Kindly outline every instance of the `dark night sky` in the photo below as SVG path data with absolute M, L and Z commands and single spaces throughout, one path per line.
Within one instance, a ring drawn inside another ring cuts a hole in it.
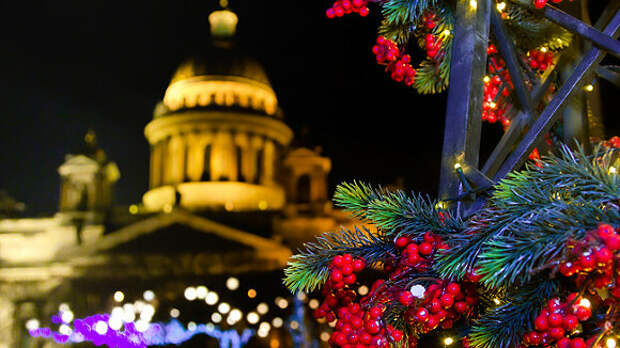
M 142 132 L 177 65 L 194 50 L 208 42 L 207 15 L 218 6 L 215 0 L 118 1 L 47 0 L 38 2 L 2 1 L 0 7 L 2 82 L 0 86 L 0 140 L 2 167 L 0 174 L 0 188 L 28 204 L 30 214 L 51 213 L 56 209 L 59 181 L 56 169 L 66 154 L 77 150 L 88 127 L 95 129 L 102 147 L 119 166 L 122 176 L 117 188 L 117 202 L 122 203 L 138 202 L 148 183 L 148 147 Z M 433 194 L 437 187 L 446 95 L 421 96 L 393 82 L 375 63 L 370 49 L 376 36 L 376 17 L 351 16 L 338 20 L 327 20 L 323 14 L 330 1 L 269 1 L 231 0 L 231 8 L 239 15 L 238 40 L 245 50 L 263 62 L 285 114 L 286 121 L 298 135 L 303 128 L 309 128 L 311 143 L 321 146 L 334 162 L 330 185 L 356 178 L 379 183 L 390 183 L 401 175 L 409 189 Z M 483 141 L 499 136 L 499 126 L 485 127 Z

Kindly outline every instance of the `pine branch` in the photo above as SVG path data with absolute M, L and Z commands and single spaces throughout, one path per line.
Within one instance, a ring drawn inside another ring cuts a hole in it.
M 488 311 L 474 324 L 468 336 L 468 340 L 471 346 L 475 348 L 518 347 L 520 343 L 524 333 L 531 330 L 534 319 L 548 300 L 557 294 L 558 290 L 558 285 L 556 281 L 548 279 L 542 279 L 540 281 L 522 288 L 518 288 L 510 295 L 504 298 L 508 302 Z
M 452 46 L 452 32 L 454 24 L 454 18 L 451 12 L 446 7 L 434 10 L 435 16 L 435 26 L 432 31 L 433 36 L 441 38 L 442 42 L 440 50 L 438 51 L 436 60 L 425 59 L 416 70 L 417 71 L 414 86 L 419 94 L 430 94 L 439 93 L 443 91 L 448 87 Z M 422 34 L 418 39 L 418 45 L 424 49 L 425 42 Z
M 335 203 L 351 213 L 357 218 L 375 225 L 391 238 L 404 234 L 418 238 L 428 231 L 432 231 L 439 235 L 451 235 L 462 230 L 464 226 L 462 220 L 441 214 L 435 207 L 436 202 L 427 197 L 420 195 L 409 196 L 400 190 L 390 192 L 380 187 L 376 189 L 366 184 L 357 182 L 351 184 L 345 183 L 338 186 L 334 198 Z
M 598 152 L 592 157 L 587 157 L 581 148 L 574 153 L 565 145 L 560 152 L 560 156 L 547 158 L 542 170 L 536 167 L 512 173 L 495 187 L 495 192 L 487 207 L 472 219 L 463 236 L 453 241 L 459 253 L 449 252 L 438 255 L 434 268 L 443 276 L 452 279 L 461 279 L 468 270 L 479 268 L 478 273 L 483 275 L 482 282 L 492 289 L 528 283 L 534 274 L 533 270 L 541 267 L 560 255 L 568 238 L 583 238 L 585 232 L 592 229 L 600 222 L 606 222 L 616 226 L 620 225 L 620 216 L 616 202 L 620 196 L 620 182 L 616 174 L 609 174 L 611 154 Z
M 343 229 L 339 232 L 331 232 L 325 233 L 318 237 L 316 241 L 304 244 L 305 249 L 291 257 L 284 271 L 285 275 L 284 283 L 293 294 L 298 291 L 311 292 L 325 283 L 329 274 L 329 264 L 334 256 L 348 253 L 356 257 L 363 257 L 368 265 L 378 264 L 388 254 L 394 254 L 393 242 L 380 233 L 374 234 L 365 229 L 360 229 L 356 227 L 354 231 Z
M 436 6 L 438 0 L 387 0 L 382 3 L 382 14 L 387 23 L 398 25 L 406 25 L 415 29 L 419 19 L 426 10 Z
M 553 50 L 557 50 L 567 47 L 571 42 L 572 38 L 572 34 L 563 28 L 548 20 L 539 14 L 521 5 L 516 2 L 512 2 L 507 9 L 507 18 L 505 21 L 507 29 L 512 37 L 518 37 L 517 43 L 522 50 L 527 51 L 542 46 L 546 46 Z

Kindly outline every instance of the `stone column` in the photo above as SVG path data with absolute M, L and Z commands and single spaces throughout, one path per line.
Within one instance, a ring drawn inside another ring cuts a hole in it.
M 253 171 L 251 160 L 252 156 L 250 146 L 250 140 L 247 133 L 237 133 L 234 138 L 235 146 L 241 149 L 241 158 L 237 158 L 237 164 L 241 163 L 241 168 L 237 168 L 239 173 L 241 173 L 241 177 L 236 178 L 240 181 L 252 182 L 251 178 Z M 237 151 L 237 155 L 239 155 Z
M 188 153 L 186 166 L 187 176 L 191 181 L 200 181 L 204 168 L 205 148 L 212 140 L 212 135 L 209 133 L 192 133 L 187 135 L 187 149 Z
M 15 336 L 17 331 L 16 322 L 15 307 L 15 303 L 10 299 L 4 296 L 0 296 L 0 348 L 8 348 L 17 347 L 16 337 Z
M 237 168 L 236 153 L 233 138 L 230 131 L 218 131 L 215 136 L 211 156 L 211 180 L 216 181 L 224 179 L 231 181 L 237 180 Z
M 169 158 L 168 153 L 169 151 L 168 147 L 169 141 L 169 137 L 160 142 L 159 147 L 160 145 L 160 153 L 159 151 L 160 157 L 160 185 L 167 184 L 169 179 Z
M 264 148 L 263 163 L 263 171 L 261 179 L 261 184 L 265 185 L 270 186 L 274 185 L 275 154 L 275 147 L 274 143 L 270 140 L 265 140 Z
M 168 183 L 173 184 L 182 182 L 185 176 L 185 140 L 181 134 L 173 136 L 170 140 L 169 145 L 169 174 Z
M 246 180 L 250 183 L 255 183 L 261 174 L 262 173 L 258 173 L 258 169 L 257 158 L 258 152 L 262 147 L 264 143 L 263 138 L 257 135 L 251 137 L 247 153 L 247 157 L 246 159 L 248 171 L 246 175 Z
M 162 150 L 161 141 L 151 146 L 150 174 L 150 188 L 154 188 L 161 185 L 161 148 Z

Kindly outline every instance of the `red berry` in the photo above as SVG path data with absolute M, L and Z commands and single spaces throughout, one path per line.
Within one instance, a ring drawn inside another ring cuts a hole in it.
M 341 271 L 337 270 L 333 270 L 331 273 L 330 278 L 333 282 L 337 283 L 342 281 L 343 279 L 343 274 Z
M 419 251 L 418 246 L 418 245 L 414 243 L 411 243 L 406 246 L 405 252 L 410 255 L 414 254 L 418 254 Z
M 551 313 L 547 319 L 548 320 L 548 324 L 552 327 L 561 327 L 563 322 L 563 319 L 561 315 L 557 313 Z
M 591 312 L 590 308 L 589 308 L 582 306 L 578 306 L 575 312 L 575 314 L 577 317 L 579 321 L 584 321 L 590 318 Z
M 569 314 L 563 319 L 563 328 L 569 332 L 573 332 L 571 331 L 575 330 L 578 325 L 578 319 L 575 315 Z
M 546 316 L 540 315 L 535 319 L 534 325 L 535 327 L 538 331 L 546 331 L 549 327 L 549 325 Z
M 419 253 L 422 255 L 427 256 L 433 253 L 433 248 L 431 244 L 426 242 L 424 242 L 419 245 Z
M 438 326 L 440 321 L 435 317 L 433 316 L 429 318 L 425 325 L 429 330 L 433 330 L 434 329 Z
M 375 320 L 368 322 L 365 325 L 366 330 L 371 334 L 377 334 L 380 330 L 379 324 Z
M 362 259 L 356 259 L 353 263 L 353 268 L 355 272 L 359 272 L 363 270 L 365 266 L 365 261 Z
M 331 19 L 336 17 L 336 13 L 334 9 L 332 8 L 330 8 L 326 10 L 326 16 Z
M 422 322 L 426 322 L 429 318 L 429 313 L 427 309 L 423 307 L 420 307 L 417 311 L 415 317 L 417 321 Z
M 461 291 L 460 285 L 457 283 L 450 283 L 447 287 L 447 292 L 453 295 L 456 295 L 460 293 Z
M 376 306 L 374 307 L 372 307 L 369 312 L 371 317 L 375 319 L 381 316 L 383 312 L 382 309 Z
M 353 262 L 353 258 L 351 254 L 343 254 L 342 256 L 344 265 L 345 264 L 351 264 Z
M 467 303 L 463 301 L 459 301 L 454 304 L 454 308 L 457 312 L 461 314 L 465 313 L 468 309 L 468 307 Z
M 550 336 L 557 340 L 558 340 L 565 336 L 564 335 L 565 332 L 563 328 L 559 327 L 553 327 L 548 330 Z
M 341 255 L 338 255 L 333 258 L 331 263 L 333 267 L 340 268 L 343 266 L 343 259 Z
M 540 336 L 536 331 L 533 331 L 529 333 L 529 341 L 531 345 L 539 345 L 542 340 Z
M 555 344 L 557 344 L 557 348 L 570 348 L 571 342 L 572 341 L 568 338 L 565 337 L 561 339 Z
M 402 249 L 406 247 L 409 244 L 410 240 L 408 237 L 403 236 L 396 238 L 395 245 L 396 247 Z
M 412 293 L 409 291 L 402 291 L 399 295 L 399 301 L 402 305 L 407 306 L 408 306 L 412 303 L 414 299 Z
M 347 276 L 353 273 L 353 268 L 351 264 L 349 263 L 347 263 L 343 265 L 341 269 L 343 275 Z
M 586 348 L 586 344 L 583 338 L 577 337 L 579 338 L 573 338 L 571 341 L 571 343 L 570 348 Z
M 391 334 L 392 339 L 397 342 L 402 340 L 403 338 L 403 333 L 399 330 L 393 330 Z
M 365 17 L 369 14 L 369 9 L 366 7 L 364 7 L 360 9 L 359 14 L 360 16 Z
M 570 262 L 565 262 L 560 265 L 559 270 L 563 275 L 569 277 L 573 275 L 577 272 L 576 267 Z
M 454 303 L 454 297 L 450 294 L 445 294 L 441 296 L 440 300 L 442 307 L 447 309 L 451 307 Z
M 594 267 L 596 264 L 595 258 L 590 254 L 586 255 L 584 255 L 580 256 L 578 260 L 579 264 L 584 271 L 588 272 L 592 271 Z
M 356 281 L 356 275 L 354 274 L 350 274 L 344 278 L 344 283 L 348 285 L 354 284 Z
M 616 251 L 620 250 L 620 236 L 619 236 L 616 234 L 612 235 L 606 240 L 606 246 L 612 251 Z
M 595 252 L 594 256 L 596 260 L 599 264 L 606 264 L 612 260 L 613 256 L 613 255 L 609 249 L 605 247 L 601 247 L 600 249 Z

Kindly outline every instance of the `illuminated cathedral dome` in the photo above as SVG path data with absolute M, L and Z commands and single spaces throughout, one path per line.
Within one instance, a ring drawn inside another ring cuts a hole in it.
M 150 189 L 143 197 L 144 204 L 148 209 L 159 210 L 176 205 L 191 209 L 221 209 L 241 211 L 281 209 L 286 201 L 284 191 L 276 176 L 280 155 L 290 142 L 294 133 L 283 122 L 276 95 L 261 65 L 236 47 L 232 39 L 236 29 L 237 17 L 232 11 L 224 9 L 210 14 L 211 44 L 200 53 L 184 61 L 174 74 L 161 102 L 155 109 L 154 118 L 145 128 L 145 135 L 151 145 L 151 162 Z
M 233 106 L 257 111 L 272 116 L 277 115 L 278 107 L 277 99 L 262 65 L 255 59 L 247 55 L 235 45 L 232 39 L 234 34 L 237 21 L 236 16 L 232 11 L 226 10 L 214 11 L 210 16 L 212 44 L 203 51 L 184 61 L 178 68 L 173 76 L 164 96 L 163 101 L 165 108 L 163 114 L 156 114 L 155 117 L 165 115 L 165 111 L 173 111 L 204 107 L 228 107 Z

